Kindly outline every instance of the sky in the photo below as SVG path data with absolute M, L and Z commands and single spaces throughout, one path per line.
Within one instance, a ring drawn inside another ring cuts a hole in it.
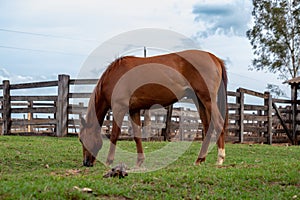
M 252 4 L 250 0 L 175 0 L 163 1 L 159 0 L 145 1 L 129 0 L 125 1 L 109 0 L 53 0 L 49 1 L 33 0 L 0 0 L 0 81 L 8 79 L 13 83 L 49 80 L 56 80 L 58 74 L 68 74 L 73 78 L 77 78 L 89 56 L 100 46 L 125 33 L 146 28 L 166 30 L 181 34 L 195 42 L 200 49 L 211 52 L 226 61 L 229 80 L 228 88 L 233 91 L 240 87 L 262 92 L 266 90 L 266 84 L 273 84 L 278 85 L 289 96 L 290 92 L 288 86 L 282 84 L 283 80 L 277 79 L 278 75 L 270 73 L 251 71 L 249 69 L 253 55 L 252 49 L 249 41 L 246 37 L 246 31 L 253 25 L 251 16 Z M 104 68 L 117 57 L 124 54 L 142 52 L 142 43 L 140 49 L 133 45 L 128 40 L 127 52 L 118 51 L 110 53 L 101 64 Z

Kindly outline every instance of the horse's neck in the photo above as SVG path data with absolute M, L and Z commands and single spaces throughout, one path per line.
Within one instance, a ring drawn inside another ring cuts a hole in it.
M 96 113 L 95 102 L 95 92 L 94 92 L 91 94 L 91 98 L 90 98 L 87 110 L 86 117 L 86 121 L 89 126 L 90 126 L 94 124 L 98 121 Z
M 86 121 L 88 124 L 89 125 L 93 126 L 97 125 L 98 126 L 100 122 L 101 127 L 103 122 L 103 121 L 106 114 L 106 108 L 104 104 L 104 102 L 100 102 L 96 99 L 100 97 L 98 96 L 97 95 L 95 91 L 91 94 L 91 96 L 88 107 L 86 117 Z

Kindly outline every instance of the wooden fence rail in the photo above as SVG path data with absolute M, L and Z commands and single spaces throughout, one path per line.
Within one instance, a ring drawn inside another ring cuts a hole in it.
M 83 87 L 93 88 L 98 79 L 72 79 L 67 75 L 59 75 L 57 81 L 52 81 L 16 84 L 10 84 L 9 80 L 4 80 L 0 88 L 2 91 L 0 98 L 1 106 L 0 111 L 1 117 L 0 122 L 2 135 L 24 132 L 42 132 L 51 133 L 59 137 L 65 136 L 72 132 L 77 133 L 80 126 L 80 117 L 85 114 L 89 97 L 91 93 L 92 89 L 77 90 Z M 229 111 L 228 138 L 238 142 L 244 142 L 255 138 L 256 141 L 265 142 L 271 144 L 273 140 L 280 136 L 286 139 L 292 139 L 289 134 L 292 133 L 292 123 L 291 100 L 275 99 L 267 92 L 262 93 L 242 88 L 239 88 L 235 91 L 228 91 L 228 113 Z M 164 109 L 151 111 L 152 116 L 150 120 L 152 123 L 150 130 L 152 135 L 161 136 L 162 134 L 166 140 L 169 137 L 184 139 L 196 137 L 203 137 L 201 133 L 202 129 L 197 111 L 184 108 L 177 109 L 169 106 L 168 111 Z M 111 113 L 109 113 L 104 124 L 107 134 L 111 129 Z M 24 90 L 30 91 L 46 87 L 45 94 L 31 95 L 31 92 L 24 92 Z M 249 103 L 246 100 L 251 97 L 257 98 L 262 103 Z M 193 102 L 189 99 L 183 99 L 182 102 L 192 104 Z M 129 123 L 125 121 L 125 125 L 130 129 Z M 46 92 L 52 88 L 53 94 Z M 285 105 L 277 107 L 277 104 Z M 300 123 L 297 119 L 296 124 Z M 299 101 L 293 103 L 299 104 Z
M 82 85 L 87 84 L 94 85 L 98 81 L 95 79 L 77 80 L 73 80 L 67 75 L 59 75 L 57 81 L 52 81 L 16 84 L 10 84 L 9 80 L 4 80 L 2 85 L 0 85 L 0 89 L 2 89 L 2 97 L 0 97 L 1 105 L 0 112 L 2 116 L 0 122 L 2 123 L 1 130 L 1 134 L 4 135 L 11 134 L 12 132 L 32 132 L 34 127 L 36 127 L 44 132 L 49 130 L 55 133 L 55 135 L 61 137 L 67 135 L 70 122 L 74 122 L 74 120 L 69 119 L 69 114 L 81 114 L 85 113 L 86 107 L 80 106 L 80 108 L 69 104 L 70 99 L 83 98 L 89 98 L 90 93 L 71 93 L 69 88 L 73 85 L 78 84 Z M 51 95 L 23 95 L 12 95 L 12 91 L 17 92 L 26 89 L 32 90 L 38 88 L 55 88 L 55 94 Z M 42 114 L 49 116 L 43 118 L 35 117 L 34 119 L 34 113 L 37 117 Z M 18 117 L 11 117 L 14 115 L 19 115 Z M 20 118 L 23 113 L 23 119 Z

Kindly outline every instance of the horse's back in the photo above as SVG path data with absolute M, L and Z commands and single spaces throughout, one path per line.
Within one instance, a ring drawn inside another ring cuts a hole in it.
M 211 53 L 199 50 L 186 50 L 184 51 L 144 58 L 140 57 L 128 56 L 123 57 L 116 60 L 111 64 L 101 77 L 102 81 L 102 90 L 106 93 L 108 101 L 112 103 L 112 96 L 121 100 L 124 96 L 127 99 L 140 87 L 151 83 L 154 89 L 150 90 L 140 90 L 139 94 L 143 94 L 143 98 L 152 98 L 150 97 L 157 93 L 153 92 L 157 88 L 154 84 L 163 86 L 170 89 L 178 97 L 184 95 L 184 92 L 190 87 L 195 88 L 204 86 L 215 95 L 216 91 L 220 84 L 222 77 L 222 67 L 216 63 Z M 157 97 L 160 101 L 162 99 Z

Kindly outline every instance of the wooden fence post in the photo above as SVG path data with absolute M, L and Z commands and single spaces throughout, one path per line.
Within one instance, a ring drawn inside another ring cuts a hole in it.
M 266 107 L 267 105 L 267 110 L 265 114 L 267 117 L 267 143 L 271 145 L 272 143 L 272 97 L 270 93 L 269 92 L 265 92 L 265 98 L 264 103 Z
M 183 128 L 184 124 L 184 117 L 185 119 L 183 112 L 182 112 L 184 108 L 182 107 L 180 107 L 179 123 L 179 140 L 182 141 L 184 140 L 184 126 Z
M 143 113 L 144 119 L 142 125 L 142 136 L 143 138 L 147 138 L 147 140 L 150 138 L 151 134 L 151 114 L 149 109 L 145 109 L 147 110 L 142 110 L 142 115 Z
M 242 143 L 244 142 L 244 111 L 244 92 L 240 89 L 242 88 L 238 88 L 237 91 L 238 94 L 236 98 L 236 103 L 240 105 L 239 106 L 237 113 L 239 117 L 239 118 L 236 125 L 239 127 L 238 132 L 239 138 L 239 142 Z
M 33 121 L 33 114 L 34 113 L 30 112 L 28 113 L 27 114 L 27 119 L 29 123 L 32 119 Z M 27 132 L 33 132 L 33 128 L 32 125 L 28 124 L 27 127 Z M 28 101 L 28 108 L 32 108 L 33 106 L 33 101 Z
M 164 137 L 164 141 L 168 141 L 170 140 L 171 124 L 171 120 L 173 108 L 173 104 L 171 105 L 170 105 L 166 107 L 167 111 L 166 121 L 166 125 L 165 129 L 162 130 L 162 134 Z
M 10 92 L 10 84 L 9 80 L 4 80 L 3 83 L 3 118 L 3 122 L 2 135 L 6 135 L 10 134 L 11 130 L 11 109 Z
M 57 109 L 56 115 L 57 119 L 57 123 L 56 136 L 61 137 L 66 136 L 68 132 L 68 107 L 69 83 L 70 75 L 64 75 L 64 74 L 58 76 L 58 90 Z
M 292 109 L 292 140 L 293 138 L 292 144 L 295 145 L 296 145 L 297 141 L 296 143 L 297 137 L 297 113 L 298 115 L 297 106 L 297 92 L 298 86 L 296 84 L 292 84 L 291 87 L 291 95 L 292 103 L 291 107 Z

